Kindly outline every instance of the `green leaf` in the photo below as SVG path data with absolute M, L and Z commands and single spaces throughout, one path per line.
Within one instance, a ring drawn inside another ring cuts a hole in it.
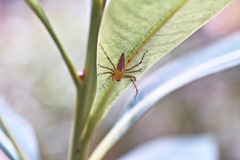
M 147 0 L 112 0 L 109 5 L 104 15 L 100 32 L 99 42 L 103 47 L 114 64 L 116 65 L 121 54 L 125 52 L 125 62 L 132 61 L 126 64 L 127 69 L 140 61 L 143 54 L 147 49 L 148 51 L 142 63 L 137 69 L 142 68 L 141 72 L 133 74 L 137 77 L 159 59 L 183 41 L 216 14 L 232 0 L 187 0 L 151 0 L 145 1 Z M 132 82 L 126 79 L 122 79 L 119 83 L 111 80 L 98 92 L 90 114 L 88 128 L 87 134 L 91 134 L 96 127 L 106 114 L 116 97 Z M 97 60 L 100 65 L 112 68 L 101 48 L 99 46 Z M 98 88 L 107 79 L 109 75 L 102 75 L 98 77 Z M 98 67 L 98 74 L 108 70 Z
M 215 73 L 240 65 L 240 32 L 201 49 L 185 55 L 179 58 L 175 59 L 166 65 L 156 70 L 151 74 L 147 77 L 141 80 L 142 81 L 139 85 L 139 88 L 141 88 L 141 92 L 139 93 L 139 97 L 134 104 L 132 99 L 128 100 L 118 120 L 112 128 L 98 145 L 93 152 L 89 159 L 90 160 L 101 159 L 113 145 L 117 143 L 126 132 L 148 111 L 152 108 L 154 104 L 160 100 L 165 96 L 185 85 L 196 80 Z

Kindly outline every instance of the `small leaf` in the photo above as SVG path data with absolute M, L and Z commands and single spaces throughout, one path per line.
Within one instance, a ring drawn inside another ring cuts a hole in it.
M 1 99 L 0 100 L 0 117 L 2 121 L 5 125 L 13 138 L 15 142 L 18 146 L 24 153 L 25 158 L 29 160 L 39 160 L 40 158 L 38 147 L 38 145 L 34 131 L 30 124 L 25 120 L 10 109 L 9 105 Z M 1 145 L 10 157 L 14 157 L 14 159 L 21 159 L 17 157 L 16 156 L 16 151 L 10 141 L 0 141 L 0 147 Z M 1 140 L 5 137 L 4 134 L 0 134 L 0 138 Z M 1 143 L 4 142 L 4 144 Z
M 194 160 L 219 160 L 218 146 L 214 138 L 208 135 L 200 135 L 196 136 L 192 135 L 193 136 L 180 136 L 172 137 L 160 138 L 152 140 L 134 149 L 125 155 L 117 159 L 120 160 Z
M 93 159 L 97 157 L 101 157 L 123 136 L 135 122 L 143 116 L 155 103 L 168 94 L 181 87 L 195 80 L 214 73 L 236 66 L 240 64 L 240 32 L 238 34 L 214 44 L 208 47 L 184 56 L 175 60 L 159 69 L 155 72 L 148 76 L 139 86 L 141 90 L 138 97 L 136 103 L 131 99 L 127 102 L 126 106 L 120 117 L 118 121 L 106 136 L 97 147 L 93 153 L 91 157 Z
M 1 150 L 5 153 L 8 158 L 16 160 L 20 160 L 20 159 L 16 150 L 14 147 L 14 146 L 2 130 L 2 127 L 0 130 L 0 150 Z M 0 160 L 2 157 L 0 153 L 0 155 Z M 4 160 L 6 160 L 5 158 Z
M 130 63 L 126 63 L 126 67 L 130 67 L 139 62 L 144 52 L 148 50 L 142 64 L 138 68 L 138 69 L 142 68 L 141 72 L 134 74 L 137 77 L 144 71 L 160 58 L 179 44 L 221 10 L 225 6 L 232 0 L 218 0 L 220 1 L 210 0 L 205 1 L 199 0 L 163 0 L 159 1 L 153 0 L 118 0 L 111 0 L 104 15 L 100 32 L 99 41 L 115 65 L 116 65 L 121 54 L 125 53 L 126 62 L 130 61 Z M 131 82 L 123 78 L 120 83 L 111 80 L 98 92 L 90 114 L 89 123 L 91 127 L 99 123 L 108 111 L 110 106 L 116 98 Z M 100 47 L 98 49 L 98 64 L 111 68 L 112 67 Z M 98 77 L 98 87 L 102 85 L 109 75 L 102 75 Z M 98 74 L 107 70 L 98 67 Z

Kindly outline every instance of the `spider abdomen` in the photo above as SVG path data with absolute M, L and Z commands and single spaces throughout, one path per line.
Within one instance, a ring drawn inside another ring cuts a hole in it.
M 123 52 L 117 64 L 117 70 L 121 72 L 123 72 L 125 68 L 125 59 L 124 54 Z

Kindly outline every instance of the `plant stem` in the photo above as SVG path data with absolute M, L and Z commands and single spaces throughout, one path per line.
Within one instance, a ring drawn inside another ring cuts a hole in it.
M 93 93 L 95 92 L 96 86 L 96 63 L 97 45 L 98 35 L 100 23 L 106 0 L 92 0 L 92 5 L 91 20 L 87 52 L 85 68 L 85 74 L 83 79 L 79 78 L 75 69 L 68 56 L 62 46 L 48 20 L 38 0 L 25 0 L 34 12 L 37 15 L 44 25 L 53 39 L 58 48 L 65 63 L 70 73 L 75 85 L 77 92 L 75 109 L 73 126 L 72 141 L 70 147 L 68 159 L 71 160 L 83 160 L 87 159 L 88 155 L 90 137 L 86 139 L 81 139 L 81 136 L 87 119 L 94 99 Z
M 64 49 L 62 45 L 56 35 L 49 21 L 40 4 L 38 0 L 25 0 L 30 7 L 33 11 L 38 17 L 44 25 L 51 36 L 60 52 L 63 59 L 70 73 L 76 87 L 80 84 L 81 80 L 78 76 L 74 66 L 71 61 Z
M 24 154 L 19 147 L 12 136 L 11 133 L 10 133 L 2 120 L 1 116 L 0 118 L 0 124 L 4 132 L 10 140 L 14 146 L 18 154 L 22 160 L 27 160 L 26 156 Z
M 105 1 L 106 0 L 92 0 L 92 7 L 90 27 L 87 52 L 85 67 L 85 72 L 86 74 L 83 80 L 82 87 L 77 89 L 77 98 L 75 112 L 74 116 L 73 133 L 72 141 L 69 153 L 69 155 L 68 159 L 71 160 L 83 160 L 87 159 L 88 155 L 89 147 L 90 137 L 87 139 L 82 139 L 81 137 L 83 130 L 84 126 L 89 124 L 85 124 L 88 117 L 89 113 L 94 100 L 93 92 L 94 93 L 96 89 L 96 63 L 97 45 L 98 35 L 102 14 L 104 9 Z

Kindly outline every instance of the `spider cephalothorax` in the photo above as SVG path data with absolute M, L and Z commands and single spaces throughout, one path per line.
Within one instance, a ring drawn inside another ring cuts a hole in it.
M 123 52 L 122 55 L 121 55 L 116 68 L 115 66 L 112 62 L 110 58 L 108 56 L 101 44 L 99 44 L 102 49 L 108 60 L 111 64 L 113 68 L 113 69 L 97 64 L 98 66 L 108 70 L 110 71 L 106 72 L 105 72 L 97 74 L 97 76 L 105 74 L 110 74 L 110 75 L 106 80 L 99 88 L 96 92 L 97 92 L 108 82 L 111 77 L 113 81 L 121 81 L 122 78 L 129 78 L 133 84 L 136 90 L 136 93 L 134 98 L 135 100 L 138 93 L 138 90 L 134 81 L 136 81 L 136 78 L 133 76 L 128 74 L 131 73 L 140 72 L 141 70 L 142 69 L 136 70 L 131 70 L 133 69 L 142 63 L 143 60 L 145 55 L 148 51 L 147 51 L 144 53 L 140 62 L 132 67 L 131 67 L 127 69 L 125 67 L 125 57 Z

